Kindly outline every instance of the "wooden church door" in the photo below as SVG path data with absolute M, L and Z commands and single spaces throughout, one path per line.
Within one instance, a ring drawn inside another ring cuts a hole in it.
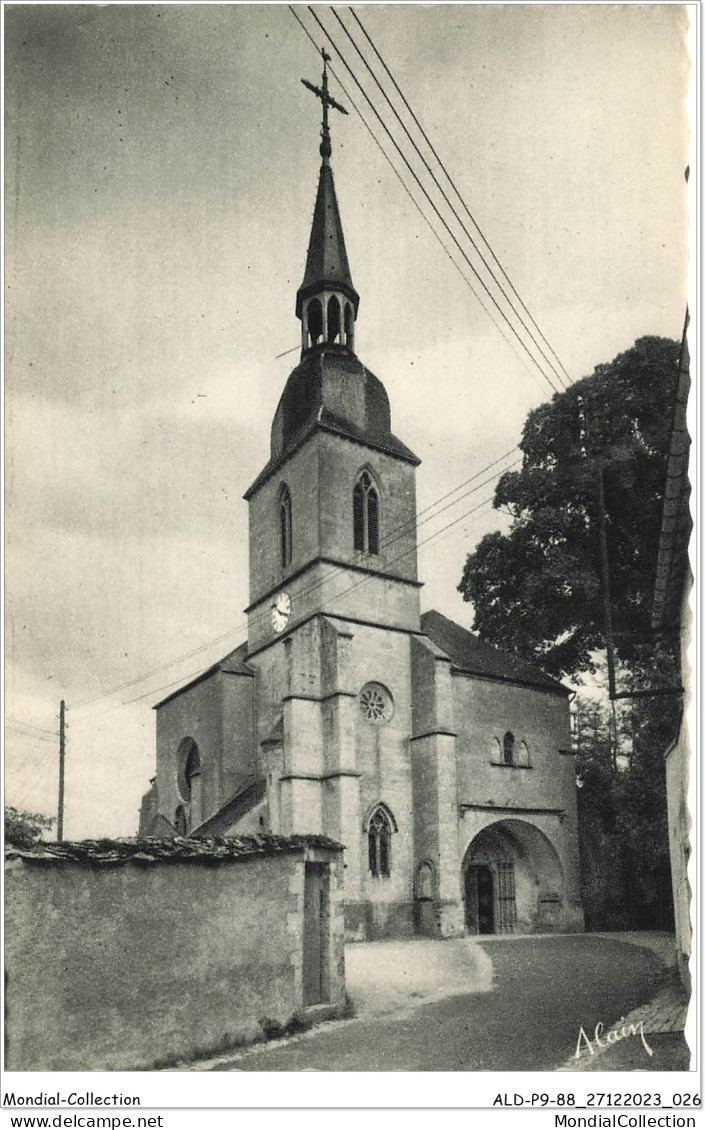
M 466 905 L 466 917 L 468 928 L 472 933 L 491 934 L 495 933 L 494 908 L 494 882 L 491 868 L 486 865 L 471 866 L 467 869 L 465 883 Z
M 327 1002 L 329 994 L 327 965 L 328 961 L 329 905 L 329 867 L 325 864 L 305 863 L 304 901 L 303 976 L 303 1001 L 305 1007 Z
M 494 914 L 494 888 L 493 875 L 489 866 L 484 865 L 477 868 L 478 913 L 479 934 L 491 934 L 495 933 Z

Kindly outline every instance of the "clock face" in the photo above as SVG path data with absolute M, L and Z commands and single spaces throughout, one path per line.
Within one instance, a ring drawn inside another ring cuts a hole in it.
M 291 600 L 287 592 L 281 592 L 273 601 L 271 607 L 271 621 L 274 631 L 278 633 L 285 629 L 288 623 L 291 612 Z

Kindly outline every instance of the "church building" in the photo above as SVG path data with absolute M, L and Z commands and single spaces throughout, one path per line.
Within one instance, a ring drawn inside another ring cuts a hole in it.
M 420 460 L 393 432 L 385 386 L 355 355 L 355 328 L 360 299 L 352 281 L 330 164 L 329 107 L 325 61 L 322 88 L 313 88 L 323 102 L 322 161 L 304 276 L 295 301 L 301 327 L 301 360 L 286 382 L 272 423 L 270 459 L 249 487 L 249 596 L 247 641 L 157 705 L 157 774 L 141 806 L 140 835 L 232 835 L 257 832 L 324 834 L 344 845 L 346 934 L 351 939 L 491 933 L 570 932 L 583 929 L 578 870 L 575 767 L 571 744 L 568 689 L 541 670 L 488 644 L 435 610 L 421 614 L 416 552 L 416 471 Z

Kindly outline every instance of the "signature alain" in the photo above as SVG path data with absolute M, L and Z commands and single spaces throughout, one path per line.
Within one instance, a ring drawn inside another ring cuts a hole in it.
M 578 1060 L 584 1050 L 588 1050 L 591 1056 L 597 1054 L 597 1049 L 603 1049 L 614 1045 L 628 1037 L 639 1035 L 645 1050 L 649 1056 L 653 1056 L 653 1051 L 646 1041 L 642 1020 L 628 1024 L 623 1022 L 620 1028 L 619 1023 L 610 1029 L 603 1038 L 604 1025 L 600 1021 L 595 1027 L 592 1040 L 588 1037 L 582 1025 L 580 1029 L 574 1059 Z

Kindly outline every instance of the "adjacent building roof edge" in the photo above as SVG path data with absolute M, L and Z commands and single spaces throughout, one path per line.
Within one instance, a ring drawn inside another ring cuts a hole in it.
M 255 857 L 269 857 L 302 852 L 309 848 L 343 851 L 342 845 L 326 836 L 313 834 L 284 836 L 267 833 L 219 837 L 157 839 L 149 837 L 132 839 L 68 841 L 58 843 L 40 842 L 30 849 L 6 844 L 5 857 L 8 862 L 18 857 L 32 864 L 51 864 L 68 863 L 86 867 L 116 867 L 132 862 L 146 864 L 169 863 L 204 863 L 209 864 L 237 862 Z
M 165 705 L 173 699 L 219 672 L 240 675 L 247 677 L 255 677 L 255 670 L 247 665 L 243 658 L 247 653 L 247 640 L 232 651 L 227 654 L 223 658 L 177 688 L 155 704 L 152 709 L 156 710 Z
M 679 375 L 672 417 L 669 450 L 652 610 L 651 625 L 658 631 L 680 620 L 682 588 L 688 584 L 688 545 L 692 528 L 692 520 L 689 507 L 690 485 L 688 473 L 690 440 L 687 424 L 687 407 L 690 388 L 689 357 L 687 334 L 689 319 L 686 315 L 679 361 Z
M 566 696 L 572 692 L 566 686 L 534 665 L 511 653 L 500 650 L 435 610 L 430 610 L 421 616 L 421 627 L 426 636 L 449 657 L 455 670 L 461 673 L 486 679 L 511 683 Z

